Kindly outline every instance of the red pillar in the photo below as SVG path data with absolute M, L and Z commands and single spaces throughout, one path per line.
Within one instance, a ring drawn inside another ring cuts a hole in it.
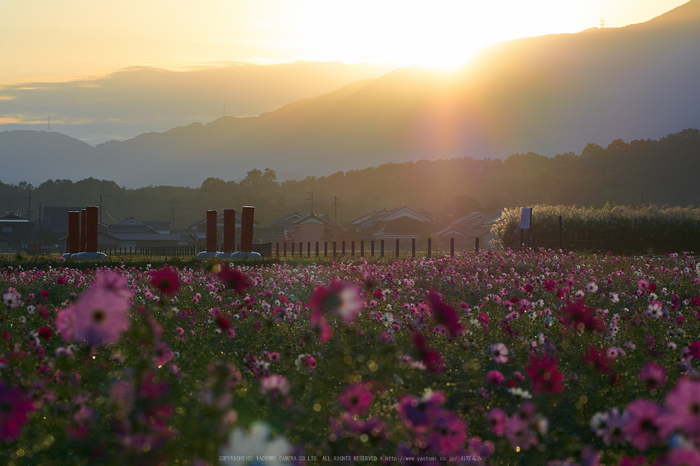
M 206 213 L 206 252 L 216 252 L 217 246 L 217 211 L 213 210 L 208 210 Z
M 224 209 L 223 228 L 223 253 L 231 253 L 235 252 L 236 237 L 235 230 L 235 219 L 236 211 L 233 209 Z M 279 247 L 277 251 L 279 253 Z
M 79 252 L 85 252 L 86 244 L 85 242 L 86 238 L 86 226 L 87 222 L 86 217 L 86 209 L 81 209 L 80 228 L 80 240 L 79 244 L 80 250 Z
M 85 245 L 85 251 L 91 253 L 96 253 L 98 245 L 98 207 L 94 206 L 86 207 Z
M 242 220 L 241 243 L 241 252 L 252 252 L 253 236 L 254 212 L 255 208 L 251 206 L 244 206 L 242 212 Z
M 81 215 L 79 211 L 70 211 L 68 214 L 69 231 L 68 244 L 68 253 L 72 254 L 80 252 L 80 215 Z

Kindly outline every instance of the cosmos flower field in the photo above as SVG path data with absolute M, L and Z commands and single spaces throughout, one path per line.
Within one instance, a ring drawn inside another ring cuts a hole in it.
M 689 253 L 655 257 L 625 257 L 556 251 L 504 250 L 424 259 L 261 262 L 257 263 L 149 262 L 82 264 L 57 261 L 6 263 L 0 277 L 0 456 L 9 464 L 418 464 L 683 465 L 700 464 L 700 381 L 697 370 L 700 353 L 700 263 Z

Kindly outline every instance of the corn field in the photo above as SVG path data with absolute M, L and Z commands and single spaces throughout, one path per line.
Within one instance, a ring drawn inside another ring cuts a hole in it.
M 622 206 L 606 206 L 602 208 L 536 205 L 532 212 L 532 230 L 524 234 L 524 243 L 528 245 L 528 236 L 532 238 L 531 246 L 556 249 L 562 247 L 571 250 L 610 251 L 616 254 L 660 254 L 676 252 L 700 250 L 700 208 L 692 207 Z M 498 244 L 503 247 L 517 249 L 521 240 L 520 222 L 521 208 L 504 209 L 502 216 L 492 229 Z M 561 238 L 559 227 L 560 215 L 562 219 Z

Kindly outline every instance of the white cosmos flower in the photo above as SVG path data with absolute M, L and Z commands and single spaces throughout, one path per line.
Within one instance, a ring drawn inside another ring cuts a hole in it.
M 250 430 L 246 431 L 239 427 L 231 432 L 227 443 L 220 451 L 220 463 L 231 465 L 267 465 L 274 466 L 291 464 L 281 459 L 290 453 L 292 446 L 284 437 L 271 438 L 271 432 L 267 425 L 261 422 L 257 422 L 251 426 Z

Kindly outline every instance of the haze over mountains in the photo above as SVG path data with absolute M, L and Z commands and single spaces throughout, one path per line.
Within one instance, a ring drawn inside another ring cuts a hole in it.
M 198 186 L 209 176 L 231 181 L 241 179 L 251 168 L 272 168 L 284 178 L 286 172 L 317 176 L 392 162 L 453 157 L 498 158 L 530 151 L 549 156 L 571 151 L 580 152 L 588 142 L 606 146 L 615 139 L 657 139 L 690 127 L 700 128 L 700 0 L 694 0 L 649 22 L 618 29 L 594 29 L 575 34 L 552 35 L 509 41 L 489 48 L 459 72 L 444 74 L 415 69 L 399 69 L 377 78 L 360 80 L 323 95 L 302 100 L 256 117 L 223 117 L 205 125 L 195 123 L 160 133 L 147 133 L 122 142 L 113 141 L 93 146 L 54 132 L 16 131 L 0 132 L 0 154 L 4 167 L 0 181 L 8 183 L 27 181 L 36 185 L 47 179 L 81 179 L 89 176 L 112 180 L 125 187 L 164 185 Z

